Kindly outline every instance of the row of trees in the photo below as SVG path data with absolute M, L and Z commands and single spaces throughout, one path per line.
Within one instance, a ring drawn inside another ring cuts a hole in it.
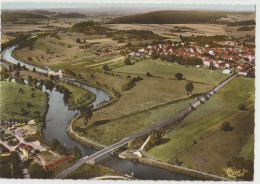
M 58 152 L 60 154 L 65 154 L 67 150 L 65 146 L 60 143 L 59 140 L 55 139 L 57 138 L 53 138 L 48 141 L 48 145 L 49 145 L 51 150 L 54 151 Z
M 189 65 L 193 66 L 198 65 L 202 65 L 203 63 L 202 59 L 197 57 L 198 56 L 191 57 L 187 57 L 179 56 L 172 54 L 165 55 L 164 53 L 160 54 L 162 53 L 156 51 L 151 54 L 151 58 L 154 59 L 160 58 L 163 61 L 171 62 L 172 63 L 176 62 L 181 65 Z

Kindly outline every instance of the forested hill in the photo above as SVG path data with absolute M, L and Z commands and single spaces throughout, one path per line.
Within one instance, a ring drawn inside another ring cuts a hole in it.
M 32 13 L 20 12 L 2 12 L 1 15 L 1 21 L 5 22 L 10 21 L 17 21 L 19 19 L 48 19 L 48 17 L 46 16 Z
M 110 23 L 119 24 L 135 23 L 148 24 L 171 24 L 192 23 L 216 23 L 217 18 L 218 19 L 227 17 L 227 14 L 235 14 L 233 15 L 240 14 L 248 14 L 248 12 L 238 12 L 216 11 L 194 10 L 167 10 L 165 11 L 158 11 L 146 13 L 132 15 L 119 17 L 112 20 Z

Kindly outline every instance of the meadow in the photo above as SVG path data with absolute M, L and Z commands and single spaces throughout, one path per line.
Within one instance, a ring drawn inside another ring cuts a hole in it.
M 252 133 L 254 128 L 254 111 L 253 107 L 254 97 L 254 79 L 239 77 L 235 78 L 196 110 L 190 114 L 177 126 L 163 137 L 170 140 L 169 142 L 157 146 L 147 152 L 149 156 L 167 162 L 174 164 L 176 163 L 176 158 L 183 163 L 183 165 L 194 169 L 205 170 L 219 174 L 223 172 L 218 169 L 225 166 L 227 160 L 238 155 L 239 150 L 242 150 L 240 154 L 245 157 L 250 157 L 253 148 L 251 140 L 246 145 L 245 142 Z M 224 121 L 230 122 L 234 130 L 230 132 L 225 133 L 219 128 Z M 241 102 L 248 106 L 248 111 L 242 111 L 238 110 L 238 106 Z M 245 151 L 244 144 L 246 148 L 252 148 L 249 150 Z
M 1 101 L 1 119 L 7 119 L 7 120 L 11 117 L 12 119 L 27 120 L 35 119 L 36 118 L 42 120 L 45 112 L 46 110 L 46 106 L 48 102 L 46 94 L 39 90 L 29 86 L 12 82 L 8 82 L 2 81 L 0 82 L 1 88 L 1 97 L 0 95 Z

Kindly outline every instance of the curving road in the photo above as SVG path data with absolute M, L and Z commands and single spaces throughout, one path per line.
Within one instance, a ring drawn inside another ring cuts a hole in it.
M 128 142 L 148 133 L 152 130 L 157 130 L 175 121 L 180 118 L 189 113 L 195 108 L 199 106 L 199 105 L 204 103 L 202 102 L 206 100 L 215 93 L 231 80 L 238 75 L 237 73 L 233 73 L 233 74 L 229 76 L 224 80 L 217 86 L 210 90 L 205 93 L 196 100 L 189 106 L 177 114 L 171 117 L 170 118 L 150 127 L 143 130 L 133 135 L 127 137 L 118 142 L 111 145 L 89 156 L 84 157 L 81 159 L 75 164 L 67 168 L 61 172 L 57 174 L 54 178 L 59 179 L 66 177 L 69 173 L 78 168 L 82 165 L 89 162 L 93 162 L 98 158 L 110 152 L 111 152 L 117 148 L 122 146 Z

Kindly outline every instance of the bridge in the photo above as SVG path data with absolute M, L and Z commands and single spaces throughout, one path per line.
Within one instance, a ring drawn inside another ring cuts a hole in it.
M 62 172 L 58 173 L 54 178 L 59 179 L 66 177 L 69 173 L 86 163 L 95 163 L 95 160 L 104 155 L 111 152 L 116 149 L 135 139 L 151 132 L 151 130 L 158 130 L 162 128 L 179 119 L 185 115 L 189 113 L 195 109 L 212 95 L 215 93 L 231 80 L 238 75 L 237 73 L 233 73 L 233 74 L 229 76 L 215 87 L 202 95 L 189 106 L 180 112 L 166 120 L 163 121 L 157 124 L 143 130 L 133 135 L 126 137 L 118 142 L 115 143 L 93 154 L 89 156 L 86 156 L 80 159 L 78 162 L 62 171 Z

